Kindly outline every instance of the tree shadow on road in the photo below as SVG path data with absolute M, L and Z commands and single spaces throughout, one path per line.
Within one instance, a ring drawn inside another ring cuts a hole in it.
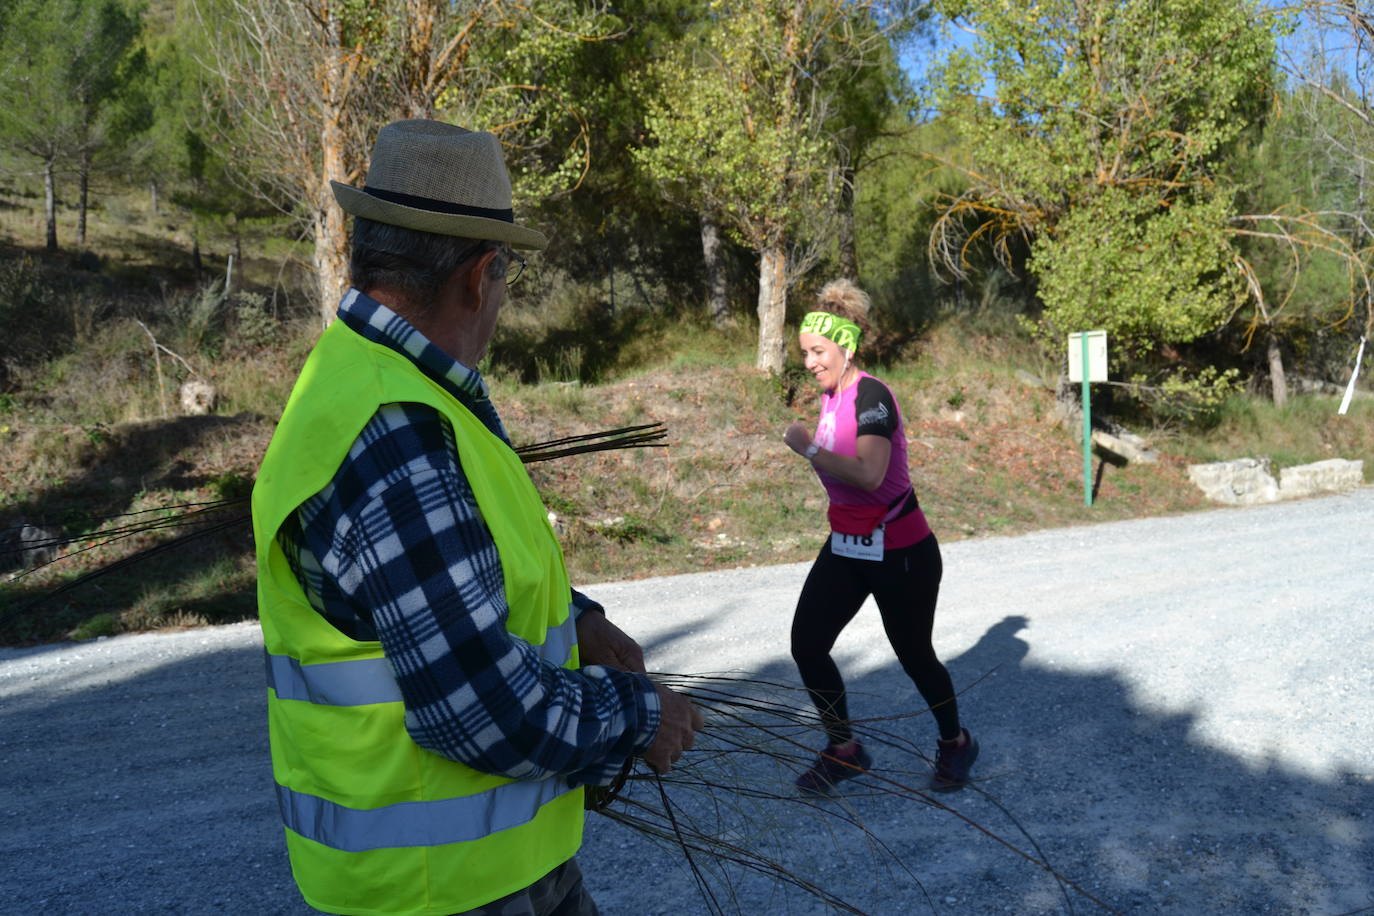
M 180 624 L 225 623 L 254 617 L 256 610 L 251 580 L 240 572 L 253 555 L 246 498 L 251 489 L 251 469 L 259 456 L 234 454 L 231 446 L 252 429 L 271 430 L 268 418 L 242 413 L 234 417 L 196 416 L 124 424 L 74 446 L 76 473 L 15 498 L 0 511 L 0 574 L 22 557 L 11 542 L 24 524 L 38 525 L 57 559 L 21 578 L 0 583 L 0 645 L 28 645 L 68 638 L 94 619 L 110 618 L 138 603 L 145 595 L 175 595 L 175 606 L 165 610 L 149 610 L 124 624 L 110 622 L 103 627 L 109 632 Z M 87 554 L 82 549 L 105 540 L 95 532 L 147 525 L 169 525 L 180 517 L 185 525 L 129 534 Z M 149 509 L 142 501 L 148 492 L 165 494 L 179 506 Z M 196 532 L 203 534 L 163 553 L 132 559 L 139 554 Z M 240 471 L 205 470 L 207 453 L 219 454 L 216 460 Z M 219 508 L 186 509 L 179 503 L 224 504 Z M 88 583 L 64 590 L 88 573 L 98 575 Z M 61 434 L 83 440 L 89 432 L 74 429 Z
M 1028 660 L 1030 619 L 1011 615 L 990 627 L 972 647 L 945 660 L 960 694 L 961 717 L 982 743 L 975 787 L 935 798 L 1050 867 L 1114 911 L 1190 914 L 1281 913 L 1335 916 L 1374 906 L 1374 769 L 1318 778 L 1273 756 L 1259 762 L 1211 742 L 1198 725 L 1202 710 L 1163 711 L 1142 706 L 1133 687 L 1114 674 L 1056 670 Z M 847 842 L 825 840 L 825 854 L 805 867 L 833 882 L 829 887 L 868 913 L 1084 913 L 1108 911 L 1085 895 L 1067 891 L 1045 870 L 937 806 L 868 792 L 856 780 L 844 786 L 843 798 L 878 842 L 912 868 L 920 884 L 877 863 L 869 841 L 856 834 Z M 870 733 L 889 732 L 894 740 L 870 739 L 878 775 L 923 789 L 930 769 L 911 747 L 934 749 L 935 725 L 928 713 L 909 715 L 922 701 L 896 662 L 855 676 L 856 659 L 845 659 L 843 639 L 836 657 L 851 689 L 850 712 Z M 757 813 L 778 831 L 799 830 L 798 846 L 816 843 L 814 826 L 783 809 Z M 796 684 L 796 673 L 781 659 L 751 673 L 761 679 Z
M 939 798 L 951 808 L 1047 863 L 1117 912 L 1190 914 L 1280 913 L 1337 916 L 1374 903 L 1373 772 L 1315 778 L 1275 759 L 1261 766 L 1208 743 L 1197 731 L 1198 713 L 1144 709 L 1117 675 L 1048 670 L 1028 655 L 1034 621 L 1009 616 L 988 629 L 974 646 L 947 660 L 957 685 L 975 684 L 961 698 L 965 720 L 983 742 L 976 788 Z M 224 648 L 212 630 L 152 638 L 205 643 L 193 659 L 154 644 L 141 667 L 110 666 L 107 674 L 32 688 L 20 654 L 0 662 L 0 687 L 7 828 L 0 850 L 10 867 L 0 879 L 2 899 L 28 913 L 51 909 L 55 900 L 89 912 L 117 899 L 121 911 L 307 913 L 291 881 L 271 790 L 260 646 Z M 806 875 L 871 914 L 1104 912 L 1084 896 L 1066 895 L 1046 872 L 941 808 L 872 791 L 857 780 L 827 806 L 862 819 L 868 836 L 799 813 L 797 804 L 757 799 L 716 799 L 720 807 L 750 815 L 749 834 L 797 855 Z M 679 853 L 674 854 L 594 814 L 580 861 L 605 913 L 708 913 Z M 915 692 L 896 662 L 851 677 L 852 711 L 922 747 L 933 747 L 934 725 L 928 716 L 885 719 L 915 705 Z M 805 898 L 749 889 L 741 877 L 735 913 L 820 913 L 824 908 Z M 923 761 L 892 746 L 875 746 L 876 773 L 922 786 Z M 795 684 L 789 662 L 781 657 L 750 675 Z M 101 643 L 51 648 L 53 652 L 100 653 Z M 907 865 L 915 879 L 883 861 L 883 846 Z
M 1027 618 L 1011 615 L 989 629 L 973 647 L 946 662 L 957 685 L 976 684 L 961 697 L 962 718 L 981 738 L 978 792 L 961 792 L 955 805 L 986 827 L 1002 822 L 1001 835 L 1016 841 L 1016 831 L 993 804 L 1004 806 L 1038 843 L 1050 865 L 1115 909 L 1128 912 L 1341 914 L 1374 904 L 1374 841 L 1367 813 L 1374 810 L 1374 771 L 1315 778 L 1274 758 L 1259 764 L 1210 743 L 1198 726 L 1200 711 L 1166 712 L 1142 707 L 1131 688 L 1114 675 L 1059 671 L 1028 662 Z M 988 848 L 958 876 L 962 900 L 975 880 L 1016 912 L 1057 912 L 1066 909 L 1055 885 L 970 831 L 941 822 L 938 857 L 957 864 L 969 845 Z M 894 666 L 857 680 L 854 691 L 872 695 L 856 703 L 867 714 L 877 699 L 902 695 L 904 677 Z M 928 856 L 930 836 L 911 843 L 913 856 Z M 1099 909 L 1080 898 L 1077 911 Z

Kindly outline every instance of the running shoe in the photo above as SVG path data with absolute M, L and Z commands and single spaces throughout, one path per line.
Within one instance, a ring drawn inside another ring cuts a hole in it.
M 834 745 L 826 747 L 813 765 L 796 779 L 795 784 L 804 795 L 831 796 L 837 783 L 864 774 L 872 765 L 872 759 L 861 744 L 856 743 L 853 748 L 845 752 L 838 751 Z
M 979 752 L 979 746 L 966 729 L 960 729 L 968 741 L 962 746 L 955 746 L 957 739 L 937 741 L 937 752 L 934 772 L 930 784 L 931 790 L 944 792 L 957 790 L 969 783 L 969 774 Z

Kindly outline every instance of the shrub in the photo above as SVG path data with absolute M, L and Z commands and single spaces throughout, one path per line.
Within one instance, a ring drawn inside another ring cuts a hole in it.
M 1158 424 L 1166 426 L 1182 423 L 1200 429 L 1212 428 L 1218 422 L 1229 399 L 1243 388 L 1237 369 L 1220 370 L 1214 367 L 1205 367 L 1197 371 L 1175 370 L 1153 384 L 1143 375 L 1132 376 L 1127 387 L 1128 393 L 1144 405 Z
M 267 297 L 255 292 L 244 291 L 235 294 L 231 297 L 234 303 L 233 340 L 234 348 L 257 351 L 268 348 L 279 342 L 283 324 L 269 311 Z
M 37 263 L 28 256 L 0 260 L 0 326 L 6 330 L 0 337 L 0 388 L 8 387 L 10 378 L 24 368 L 55 354 L 62 335 L 53 333 L 53 317 L 58 311 L 59 291 L 44 275 Z

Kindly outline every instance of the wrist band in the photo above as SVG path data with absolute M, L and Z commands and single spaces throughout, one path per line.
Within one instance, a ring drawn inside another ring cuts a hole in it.
M 814 439 L 805 449 L 803 452 L 803 457 L 807 459 L 808 461 L 813 459 L 820 450 L 820 446 Z

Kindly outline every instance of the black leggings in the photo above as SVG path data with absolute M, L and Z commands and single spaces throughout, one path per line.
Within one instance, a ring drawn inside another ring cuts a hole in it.
M 881 562 L 835 556 L 827 539 L 806 580 L 797 605 L 791 631 L 791 652 L 832 744 L 842 744 L 852 739 L 844 683 L 830 653 L 837 639 L 871 593 L 876 600 L 889 641 L 897 657 L 936 719 L 941 738 L 952 739 L 960 734 L 957 704 L 951 678 L 932 647 L 933 622 L 942 572 L 942 559 L 934 533 L 912 546 L 886 551 Z

